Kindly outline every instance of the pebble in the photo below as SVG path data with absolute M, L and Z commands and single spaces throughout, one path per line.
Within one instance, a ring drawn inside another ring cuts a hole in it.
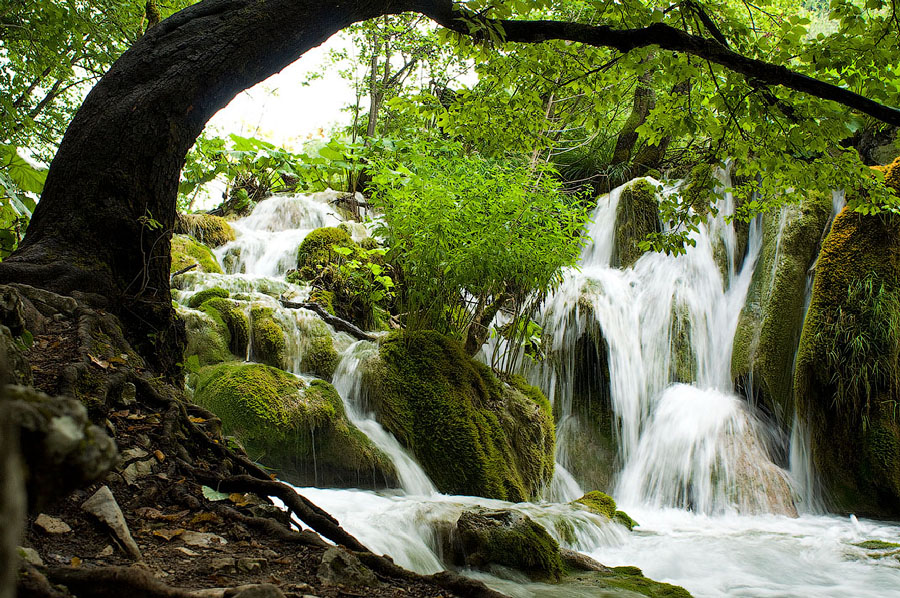
M 213 545 L 224 545 L 228 542 L 222 537 L 212 533 L 198 532 L 187 530 L 179 536 L 184 543 L 190 546 L 204 548 Z
M 40 567 L 44 566 L 44 563 L 38 552 L 34 548 L 26 547 L 17 547 L 17 551 L 19 555 L 23 560 L 25 562 L 31 565 Z
M 35 519 L 35 524 L 49 534 L 61 534 L 68 533 L 72 531 L 71 527 L 62 520 L 42 513 Z
M 246 557 L 237 559 L 237 569 L 242 572 L 247 573 L 252 573 L 261 571 L 268 567 L 268 561 L 263 558 L 255 558 Z

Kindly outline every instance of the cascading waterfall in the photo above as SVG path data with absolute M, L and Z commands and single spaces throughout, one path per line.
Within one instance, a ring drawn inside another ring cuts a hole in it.
M 694 237 L 697 245 L 679 257 L 648 252 L 626 270 L 611 267 L 613 234 L 621 188 L 600 199 L 590 228 L 593 244 L 585 250 L 578 272 L 571 273 L 559 291 L 548 301 L 542 314 L 544 326 L 553 341 L 550 351 L 570 356 L 568 362 L 545 365 L 539 379 L 558 405 L 563 423 L 572 411 L 575 343 L 595 325 L 608 349 L 609 390 L 622 465 L 616 495 L 626 503 L 686 508 L 705 513 L 733 510 L 744 512 L 793 512 L 789 476 L 769 460 L 765 435 L 742 399 L 734 394 L 730 374 L 731 343 L 761 244 L 758 222 L 751 226 L 748 255 L 740 272 L 734 273 L 736 243 L 733 229 L 725 225 L 722 216 L 710 219 Z M 568 438 L 564 427 L 558 438 L 560 460 L 565 467 Z M 674 385 L 679 363 L 690 365 L 690 379 Z M 728 193 L 718 211 L 722 215 L 733 209 Z M 715 256 L 724 252 L 724 269 Z M 730 186 L 725 173 L 721 173 L 723 187 Z M 680 332 L 687 335 L 689 343 L 678 337 Z
M 238 239 L 214 251 L 229 274 L 188 273 L 180 276 L 173 298 L 185 304 L 195 292 L 215 286 L 226 288 L 251 316 L 255 307 L 269 308 L 285 333 L 285 369 L 305 378 L 300 364 L 313 335 L 329 334 L 341 358 L 332 380 L 343 400 L 348 419 L 393 461 L 402 488 L 382 492 L 305 488 L 301 492 L 336 517 L 343 527 L 376 552 L 390 554 L 399 565 L 429 574 L 447 567 L 437 531 L 455 522 L 463 509 L 477 506 L 520 510 L 544 526 L 562 546 L 585 553 L 609 566 L 638 565 L 650 577 L 684 586 L 695 596 L 852 596 L 872 598 L 898 594 L 900 575 L 894 559 L 873 559 L 854 544 L 868 539 L 899 540 L 900 526 L 809 514 L 793 519 L 776 515 L 792 512 L 792 491 L 806 496 L 814 481 L 800 426 L 794 425 L 790 471 L 796 483 L 770 460 L 766 426 L 755 419 L 745 400 L 734 393 L 730 376 L 731 342 L 762 240 L 758 222 L 751 227 L 746 257 L 741 262 L 734 229 L 721 218 L 710 218 L 684 256 L 672 257 L 648 252 L 628 269 L 612 268 L 616 211 L 622 188 L 600 199 L 588 233 L 593 241 L 584 251 L 579 271 L 570 272 L 556 294 L 547 301 L 540 317 L 549 341 L 546 352 L 558 357 L 528 369 L 529 381 L 542 387 L 558 413 L 556 474 L 546 495 L 553 502 L 512 504 L 484 498 L 441 495 L 409 453 L 379 424 L 367 403 L 361 365 L 377 351 L 377 345 L 337 333 L 308 310 L 284 308 L 278 299 L 284 295 L 301 302 L 308 296 L 308 287 L 286 283 L 284 273 L 295 264 L 297 246 L 311 229 L 342 222 L 331 206 L 338 193 L 272 198 L 260 203 L 249 217 L 233 223 Z M 641 524 L 636 533 L 567 503 L 585 493 L 568 470 L 576 437 L 576 346 L 587 337 L 605 361 L 604 372 L 618 450 L 617 479 L 613 489 L 616 500 Z M 582 596 L 562 588 L 469 572 L 515 597 Z M 734 209 L 727 194 L 719 206 L 722 215 Z M 362 225 L 351 225 L 354 239 L 366 235 Z M 719 173 L 723 188 L 729 186 L 726 173 Z M 245 359 L 255 359 L 249 343 Z

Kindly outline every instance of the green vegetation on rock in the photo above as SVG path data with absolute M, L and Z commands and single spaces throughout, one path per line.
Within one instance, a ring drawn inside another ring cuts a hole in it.
M 196 213 L 194 214 L 179 214 L 176 219 L 175 233 L 189 235 L 210 247 L 215 248 L 235 240 L 235 232 L 225 218 L 209 214 Z
M 321 269 L 337 259 L 337 255 L 334 251 L 334 246 L 352 248 L 356 246 L 350 235 L 344 228 L 334 227 L 322 227 L 310 232 L 301 243 L 297 251 L 297 272 L 300 279 L 309 281 L 314 279 L 320 273 Z
M 221 287 L 214 287 L 212 288 L 203 290 L 196 293 L 189 298 L 188 303 L 188 307 L 195 309 L 199 308 L 205 301 L 214 297 L 229 298 L 229 292 Z
M 333 341 L 329 335 L 317 336 L 310 339 L 307 347 L 304 351 L 301 358 L 301 371 L 310 373 L 327 380 L 331 379 L 338 365 L 340 358 L 333 345 Z
M 204 272 L 221 274 L 222 270 L 211 250 L 206 246 L 189 236 L 176 234 L 171 239 L 171 254 L 172 258 L 170 271 L 173 273 L 184 269 L 189 266 L 196 265 L 195 269 Z
M 831 196 L 811 193 L 799 206 L 783 206 L 782 212 L 766 216 L 761 254 L 741 314 L 733 343 L 732 376 L 747 395 L 752 395 L 786 427 L 790 425 L 794 413 L 793 396 L 793 364 L 803 324 L 803 314 L 808 272 L 818 255 L 820 242 L 831 212 Z
M 251 337 L 252 341 L 251 354 L 255 361 L 276 367 L 284 367 L 286 362 L 286 343 L 284 331 L 274 316 L 274 308 L 255 306 L 251 310 Z
M 382 342 L 378 358 L 367 363 L 364 373 L 371 395 L 370 399 L 381 423 L 413 452 L 440 491 L 452 494 L 466 494 L 518 501 L 535 497 L 553 473 L 554 429 L 544 401 L 536 402 L 515 388 L 501 383 L 487 367 L 467 356 L 458 342 L 432 331 L 393 333 Z
M 900 383 L 900 241 L 900 222 L 896 216 L 859 214 L 847 207 L 838 215 L 824 243 L 817 265 L 812 297 L 802 332 L 795 373 L 795 387 L 798 415 L 810 429 L 810 447 L 815 466 L 836 509 L 874 516 L 897 516 L 900 512 L 900 429 L 897 394 Z
M 244 357 L 249 343 L 250 323 L 242 305 L 232 300 L 219 297 L 215 297 L 206 300 L 199 308 L 227 331 L 226 341 L 231 352 L 237 356 Z
M 525 574 L 532 580 L 558 582 L 564 573 L 564 567 L 558 544 L 544 528 L 525 515 L 513 510 L 493 510 L 475 508 L 462 512 L 456 526 L 454 552 L 457 562 L 471 567 L 486 568 L 491 565 L 501 565 L 512 568 Z
M 622 190 L 616 212 L 614 263 L 624 268 L 633 265 L 644 252 L 637 244 L 644 241 L 649 234 L 662 231 L 659 216 L 659 206 L 655 187 L 645 179 L 640 179 L 630 184 Z
M 354 487 L 382 487 L 393 483 L 395 474 L 389 460 L 357 429 L 347 420 L 340 397 L 331 385 L 321 380 L 314 380 L 308 386 L 293 375 L 267 365 L 247 363 L 225 363 L 201 369 L 196 376 L 194 401 L 209 409 L 221 419 L 225 433 L 236 437 L 246 449 L 250 457 L 279 470 L 282 477 L 295 484 L 315 484 Z
M 191 357 L 196 356 L 197 364 L 203 366 L 219 363 L 231 359 L 232 355 L 229 349 L 229 331 L 221 319 L 214 318 L 205 312 L 188 310 L 178 308 L 178 317 L 184 322 L 187 342 L 184 351 L 184 363 L 189 364 Z
M 605 493 L 598 491 L 592 491 L 573 502 L 584 506 L 593 513 L 604 516 L 608 519 L 615 521 L 632 530 L 638 523 L 623 511 L 617 510 L 617 506 L 614 499 Z

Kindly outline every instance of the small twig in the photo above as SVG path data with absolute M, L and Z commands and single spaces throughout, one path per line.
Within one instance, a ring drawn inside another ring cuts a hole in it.
M 352 323 L 329 313 L 320 305 L 314 302 L 309 302 L 301 303 L 288 301 L 282 298 L 280 301 L 284 307 L 295 309 L 307 309 L 314 312 L 318 315 L 327 323 L 337 330 L 345 332 L 360 340 L 376 341 L 377 337 L 364 331 Z
M 174 277 L 187 272 L 198 267 L 198 264 L 195 264 L 188 266 L 177 271 L 172 274 L 171 277 L 174 278 Z

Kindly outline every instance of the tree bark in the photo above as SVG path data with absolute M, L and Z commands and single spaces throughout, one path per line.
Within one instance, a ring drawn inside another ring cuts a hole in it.
M 153 27 L 120 57 L 87 97 L 69 127 L 49 170 L 44 192 L 19 250 L 0 264 L 0 282 L 21 282 L 63 294 L 82 293 L 84 298 L 121 316 L 133 345 L 160 373 L 177 372 L 183 333 L 175 323 L 169 290 L 170 238 L 174 223 L 178 179 L 186 154 L 209 119 L 237 94 L 297 60 L 303 53 L 354 22 L 407 11 L 421 12 L 441 25 L 470 36 L 473 21 L 492 27 L 497 23 L 462 11 L 449 0 L 203 0 Z M 900 124 L 900 112 L 843 89 L 737 53 L 715 41 L 660 24 L 637 29 L 617 30 L 602 26 L 546 21 L 501 21 L 507 41 L 534 43 L 549 39 L 563 39 L 626 51 L 651 45 L 693 54 L 749 76 L 762 85 L 781 85 L 842 103 L 893 124 Z

